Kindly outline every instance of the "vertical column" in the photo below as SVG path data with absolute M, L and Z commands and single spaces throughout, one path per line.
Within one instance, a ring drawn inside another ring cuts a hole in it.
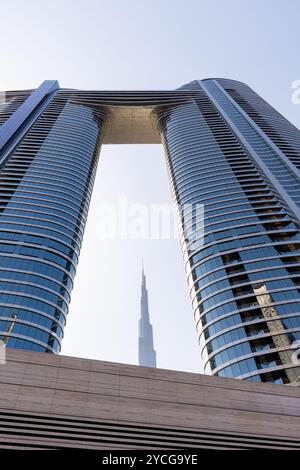
M 161 110 L 157 117 L 166 153 L 168 169 L 175 202 L 180 207 L 189 204 L 192 208 L 180 220 L 181 240 L 200 346 L 205 372 L 222 376 L 244 378 L 257 381 L 277 381 L 281 383 L 298 382 L 299 372 L 291 362 L 292 342 L 300 337 L 299 311 L 300 306 L 297 288 L 291 276 L 290 263 L 298 269 L 299 262 L 296 256 L 286 256 L 295 237 L 299 239 L 299 231 L 295 223 L 296 218 L 278 189 L 267 176 L 234 133 L 230 126 L 200 85 L 192 84 L 185 87 L 194 90 L 194 99 L 184 105 Z M 191 237 L 193 222 L 193 205 L 204 204 L 204 236 L 201 240 L 202 227 Z M 282 293 L 283 284 L 288 292 Z
M 72 92 L 60 90 L 21 140 L 0 170 L 0 336 L 5 337 L 12 315 L 16 315 L 16 321 L 8 342 L 9 347 L 51 352 L 59 352 L 68 310 L 68 306 L 80 250 L 97 164 L 102 131 L 105 115 L 101 110 L 95 110 L 72 100 Z

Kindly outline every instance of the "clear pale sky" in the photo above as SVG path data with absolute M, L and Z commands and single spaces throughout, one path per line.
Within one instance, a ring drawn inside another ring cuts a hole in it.
M 299 0 L 204 0 L 108 0 L 1 0 L 0 58 L 2 64 L 0 82 L 5 89 L 35 88 L 45 79 L 57 79 L 62 87 L 105 90 L 174 89 L 192 80 L 213 77 L 228 77 L 246 82 L 296 125 L 300 127 L 300 105 L 293 104 L 291 98 L 291 83 L 300 79 L 299 58 L 300 35 L 299 30 L 300 4 Z M 159 367 L 197 372 L 202 369 L 179 243 L 175 240 L 122 241 L 101 241 L 97 235 L 97 214 L 101 203 L 115 203 L 119 195 L 126 195 L 131 203 L 170 203 L 171 199 L 162 147 L 158 145 L 146 146 L 104 146 L 101 153 L 96 181 L 63 344 L 62 354 L 136 364 L 142 255 L 144 260 L 149 292 L 150 310 Z

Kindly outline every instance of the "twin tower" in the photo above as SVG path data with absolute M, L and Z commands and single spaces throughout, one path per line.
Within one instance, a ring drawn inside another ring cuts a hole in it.
M 174 91 L 85 91 L 60 88 L 56 81 L 45 81 L 37 90 L 7 91 L 0 105 L 0 337 L 6 337 L 14 314 L 16 320 L 8 342 L 8 347 L 55 353 L 59 353 L 95 176 L 101 144 L 126 143 L 163 143 L 171 186 L 178 214 L 181 243 L 204 369 L 207 374 L 267 382 L 299 384 L 300 367 L 295 353 L 300 336 L 300 132 L 244 83 L 226 79 L 208 79 L 189 83 Z M 204 217 L 199 225 L 197 219 L 197 208 L 204 205 Z

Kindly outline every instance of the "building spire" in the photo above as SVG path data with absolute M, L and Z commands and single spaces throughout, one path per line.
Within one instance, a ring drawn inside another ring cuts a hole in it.
M 146 278 L 144 270 L 144 264 L 142 259 L 142 273 L 141 296 L 141 316 L 139 320 L 139 365 L 149 367 L 156 367 L 156 353 L 154 349 L 153 340 L 153 333 L 152 326 L 150 322 L 149 310 L 148 301 L 148 294 L 146 286 Z
M 144 262 L 142 257 L 142 287 L 145 286 L 146 288 L 146 280 L 144 270 Z

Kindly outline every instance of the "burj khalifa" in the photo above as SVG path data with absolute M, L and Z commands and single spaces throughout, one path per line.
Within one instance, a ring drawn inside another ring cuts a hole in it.
M 156 367 L 156 354 L 153 343 L 153 329 L 150 321 L 148 301 L 148 293 L 146 285 L 146 278 L 143 267 L 142 272 L 141 299 L 141 316 L 139 320 L 139 365 L 149 367 Z

